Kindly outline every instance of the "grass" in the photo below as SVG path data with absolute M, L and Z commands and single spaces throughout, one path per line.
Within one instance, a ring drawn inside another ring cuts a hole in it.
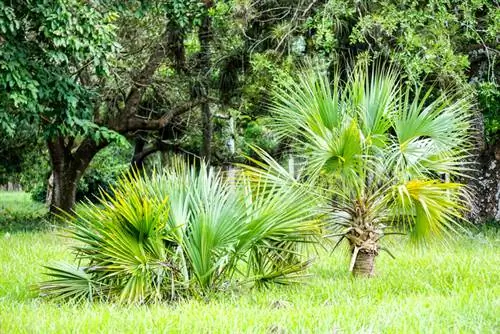
M 416 249 L 404 241 L 391 246 L 392 253 L 396 255 L 395 261 L 383 253 L 377 260 L 377 276 L 372 279 L 352 279 L 347 271 L 347 256 L 339 251 L 332 255 L 322 254 L 309 271 L 310 276 L 301 284 L 289 286 L 276 286 L 268 290 L 248 290 L 223 294 L 209 301 L 193 300 L 173 304 L 127 307 L 114 304 L 59 304 L 37 297 L 30 285 L 44 279 L 42 265 L 58 260 L 71 260 L 72 256 L 67 248 L 69 242 L 52 231 L 0 232 L 0 333 L 69 333 L 78 332 L 101 333 L 149 333 L 153 332 L 228 333 L 332 333 L 336 332 L 349 333 L 497 333 L 500 327 L 500 235 L 495 227 L 461 238 L 447 247 L 434 243 L 424 249 Z
M 29 231 L 36 230 L 40 230 L 46 228 L 48 224 L 48 220 L 46 218 L 48 211 L 45 205 L 41 203 L 32 200 L 30 194 L 22 192 L 14 192 L 0 191 L 0 230 L 7 232 Z

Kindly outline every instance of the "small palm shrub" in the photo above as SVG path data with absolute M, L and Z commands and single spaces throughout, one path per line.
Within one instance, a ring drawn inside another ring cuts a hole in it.
M 321 231 L 308 197 L 297 191 L 268 185 L 261 182 L 250 182 L 242 177 L 234 180 L 225 180 L 222 174 L 203 164 L 198 169 L 176 160 L 172 167 L 152 175 L 132 175 L 122 178 L 110 194 L 103 192 L 98 204 L 89 203 L 70 218 L 69 237 L 75 241 L 73 248 L 76 255 L 77 265 L 58 264 L 47 267 L 51 279 L 39 285 L 41 293 L 58 299 L 118 301 L 128 303 L 144 303 L 207 295 L 237 283 L 264 286 L 272 282 L 287 283 L 297 278 L 310 262 L 302 255 L 303 245 L 314 240 Z
M 471 134 L 471 103 L 469 98 L 449 93 L 437 94 L 431 90 L 425 92 L 418 88 L 411 90 L 403 86 L 396 71 L 379 67 L 369 72 L 366 65 L 358 64 L 345 82 L 341 82 L 339 73 L 335 74 L 331 83 L 325 75 L 306 71 L 296 80 L 283 83 L 276 91 L 270 109 L 273 129 L 282 138 L 290 142 L 295 155 L 305 162 L 298 179 L 293 181 L 266 152 L 258 150 L 263 161 L 262 168 L 249 168 L 249 173 L 265 177 L 274 184 L 293 184 L 323 199 L 328 219 L 337 236 L 348 243 L 352 254 L 350 268 L 355 275 L 372 276 L 375 256 L 383 249 L 380 244 L 381 239 L 387 234 L 410 231 L 416 239 L 457 229 L 465 204 L 465 186 L 454 181 L 470 167 L 464 162 L 469 155 Z

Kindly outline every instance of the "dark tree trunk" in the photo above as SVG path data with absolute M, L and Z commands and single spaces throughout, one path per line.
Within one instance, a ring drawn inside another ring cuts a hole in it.
M 200 44 L 200 68 L 202 77 L 204 82 L 201 85 L 200 93 L 202 97 L 206 97 L 208 94 L 210 71 L 210 43 L 212 38 L 211 25 L 211 18 L 208 14 L 208 10 L 213 6 L 213 1 L 205 1 L 205 6 L 207 10 L 207 13 L 204 17 L 201 25 L 199 29 L 198 36 Z M 212 120 L 212 115 L 209 103 L 206 102 L 201 104 L 201 111 L 203 131 L 203 142 L 200 154 L 208 163 L 211 158 L 211 147 L 213 127 Z
M 76 199 L 77 184 L 88 166 L 90 162 L 97 152 L 106 146 L 108 142 L 102 142 L 98 144 L 94 141 L 90 139 L 85 139 L 74 149 L 74 138 L 56 137 L 48 142 L 49 153 L 52 169 L 52 194 L 48 200 L 50 201 L 49 206 L 51 213 L 71 212 L 74 206 Z
M 70 212 L 75 204 L 76 198 L 76 192 L 79 176 L 77 179 L 77 172 L 73 166 L 69 165 L 64 165 L 63 169 L 54 169 L 52 173 L 53 179 L 53 194 L 51 198 L 50 211 L 52 213 Z
M 495 220 L 500 220 L 500 141 L 489 145 L 478 154 L 476 169 L 472 178 L 468 183 L 472 193 L 471 208 L 468 219 L 477 224 Z
M 143 170 L 145 157 L 143 153 L 143 152 L 146 142 L 141 136 L 137 136 L 135 139 L 134 152 L 131 163 L 131 168 L 136 170 L 139 171 Z
M 203 142 L 201 152 L 201 157 L 205 159 L 206 162 L 210 162 L 211 156 L 211 146 L 213 129 L 212 120 L 212 116 L 209 104 L 204 102 L 201 107 L 202 116 L 203 136 Z
M 462 181 L 468 183 L 471 195 L 469 206 L 470 211 L 467 214 L 467 219 L 472 222 L 478 224 L 494 220 L 500 220 L 500 132 L 496 138 L 498 139 L 488 142 L 485 141 L 483 116 L 479 111 L 476 115 L 474 124 L 477 135 L 475 145 L 476 149 L 474 153 L 473 170 L 470 174 L 470 178 Z

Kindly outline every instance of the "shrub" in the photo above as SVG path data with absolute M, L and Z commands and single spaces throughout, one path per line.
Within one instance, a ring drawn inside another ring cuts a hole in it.
M 40 284 L 41 293 L 59 299 L 119 301 L 129 303 L 140 303 L 169 300 L 193 296 L 207 296 L 237 282 L 262 286 L 272 282 L 287 283 L 296 278 L 309 262 L 302 254 L 302 245 L 314 240 L 321 232 L 309 199 L 295 189 L 270 187 L 256 180 L 252 182 L 242 176 L 235 180 L 225 180 L 220 172 L 201 164 L 200 168 L 189 167 L 183 162 L 177 161 L 170 169 L 151 175 L 129 175 L 120 180 L 110 195 L 102 193 L 98 204 L 88 203 L 75 217 L 70 217 L 69 237 L 78 242 L 74 247 L 79 265 L 60 264 L 48 266 L 51 280 Z

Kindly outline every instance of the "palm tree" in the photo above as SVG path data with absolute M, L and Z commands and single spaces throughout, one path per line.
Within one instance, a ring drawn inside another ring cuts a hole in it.
M 463 184 L 448 181 L 462 175 L 469 167 L 464 161 L 469 155 L 471 132 L 471 102 L 469 97 L 459 98 L 456 94 L 444 93 L 434 97 L 434 90 L 423 91 L 420 87 L 410 91 L 401 83 L 398 72 L 391 68 L 376 67 L 369 71 L 367 65 L 357 64 L 344 84 L 340 80 L 340 75 L 336 72 L 331 84 L 326 75 L 307 70 L 296 79 L 285 82 L 275 92 L 270 108 L 273 128 L 278 135 L 290 142 L 295 155 L 302 157 L 305 163 L 297 180 L 291 180 L 286 171 L 266 153 L 257 149 L 264 163 L 260 163 L 261 168 L 248 168 L 250 174 L 268 178 L 269 182 L 277 184 L 290 181 L 328 201 L 327 216 L 341 241 L 347 240 L 352 254 L 350 269 L 356 275 L 373 276 L 374 260 L 382 249 L 380 241 L 386 234 L 410 231 L 412 236 L 419 238 L 452 230 L 457 226 L 464 208 L 465 190 Z
M 116 300 L 127 303 L 142 303 L 175 299 L 193 296 L 205 296 L 237 282 L 264 285 L 272 282 L 287 283 L 296 279 L 310 262 L 304 257 L 301 245 L 319 239 L 320 227 L 310 203 L 300 192 L 267 185 L 263 182 L 250 182 L 242 176 L 235 180 L 226 180 L 221 173 L 203 163 L 198 168 L 190 167 L 182 160 L 174 159 L 173 165 L 162 172 L 151 175 L 129 175 L 121 179 L 110 195 L 102 194 L 99 204 L 88 203 L 69 218 L 69 236 L 76 241 L 73 247 L 78 261 L 78 265 L 58 264 L 47 266 L 51 279 L 40 284 L 41 294 L 61 299 L 84 300 Z

